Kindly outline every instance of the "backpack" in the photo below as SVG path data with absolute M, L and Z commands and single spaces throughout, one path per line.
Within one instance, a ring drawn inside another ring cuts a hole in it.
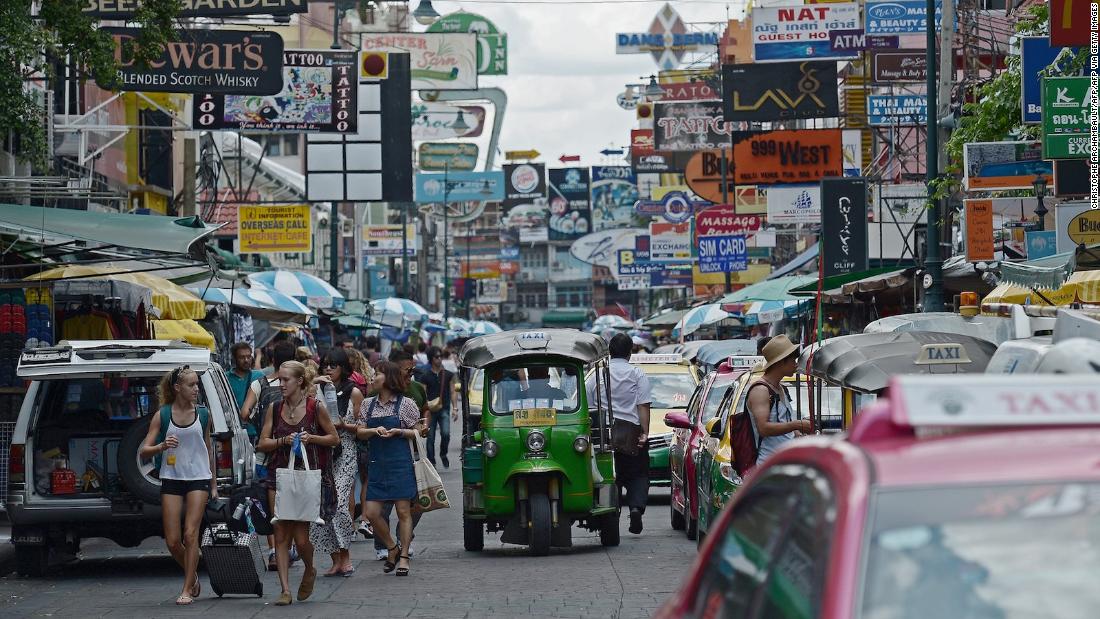
M 257 399 L 257 404 L 250 418 L 250 422 L 255 429 L 257 437 L 262 431 L 265 419 L 264 417 L 269 406 L 273 404 L 281 403 L 283 398 L 282 394 L 281 385 L 277 378 L 273 380 L 276 384 L 272 385 L 272 379 L 268 377 L 264 377 L 260 379 L 261 383 L 261 389 Z
M 160 427 L 157 439 L 154 444 L 158 445 L 166 440 L 168 431 L 172 416 L 172 404 L 162 406 L 159 412 L 160 416 Z M 197 406 L 196 411 L 200 425 L 205 430 L 210 422 L 209 411 L 206 406 Z M 154 456 L 155 468 L 159 471 L 161 464 L 161 453 Z
M 739 476 L 744 478 L 755 465 L 758 459 L 761 440 L 757 438 L 753 422 L 748 407 L 748 392 L 746 392 L 744 409 L 732 415 L 730 419 L 730 440 L 733 459 L 732 463 Z M 758 380 L 748 387 L 749 392 L 758 385 L 764 385 L 769 391 L 770 397 L 769 412 L 775 407 L 779 399 L 779 394 L 772 390 L 768 384 Z

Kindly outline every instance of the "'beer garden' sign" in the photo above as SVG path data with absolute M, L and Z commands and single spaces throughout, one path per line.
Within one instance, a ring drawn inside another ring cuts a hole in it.
M 1061 77 L 1044 79 L 1042 89 L 1042 142 L 1044 159 L 1072 159 L 1089 157 L 1090 121 L 1092 110 L 1091 102 L 1092 98 L 1090 77 Z

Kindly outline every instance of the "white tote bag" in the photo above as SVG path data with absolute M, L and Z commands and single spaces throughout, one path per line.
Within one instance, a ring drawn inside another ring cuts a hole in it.
M 321 471 L 317 469 L 310 470 L 306 448 L 302 445 L 302 458 L 305 470 L 296 470 L 296 449 L 292 446 L 288 467 L 276 469 L 276 491 L 273 522 L 284 521 L 314 522 L 318 524 L 326 524 L 320 517 L 321 495 Z M 295 447 L 300 444 L 295 437 Z
M 415 438 L 408 439 L 413 458 L 413 462 L 417 488 L 417 495 L 413 507 L 414 511 L 427 512 L 450 507 L 448 498 L 442 482 L 435 468 L 424 456 L 426 452 L 426 444 L 424 438 L 416 431 Z

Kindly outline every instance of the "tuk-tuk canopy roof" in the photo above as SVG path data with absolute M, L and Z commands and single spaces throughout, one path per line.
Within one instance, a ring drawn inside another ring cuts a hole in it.
M 588 364 L 608 356 L 607 344 L 601 336 L 570 329 L 539 329 L 537 330 L 516 330 L 482 336 L 469 340 L 458 353 L 458 361 L 462 366 L 480 369 L 492 364 L 517 357 L 533 355 L 548 355 L 570 358 Z

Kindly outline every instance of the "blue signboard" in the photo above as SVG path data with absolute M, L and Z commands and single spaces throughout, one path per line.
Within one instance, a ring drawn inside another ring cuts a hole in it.
M 923 95 L 912 96 L 892 95 L 869 95 L 867 103 L 868 126 L 923 126 L 927 124 L 927 97 Z
M 865 33 L 869 35 L 880 34 L 922 34 L 926 32 L 927 22 L 926 0 L 867 0 L 865 7 Z M 936 2 L 936 30 L 939 31 L 942 18 L 942 2 Z
M 500 259 L 511 261 L 520 259 L 520 250 L 519 246 L 502 246 L 500 249 Z
M 663 263 L 664 269 L 650 273 L 651 287 L 656 288 L 679 288 L 692 286 L 692 263 L 688 262 L 682 263 Z
M 663 263 L 656 263 L 648 260 L 648 251 L 644 254 L 640 254 L 637 250 L 625 249 L 620 249 L 618 252 L 618 275 L 647 275 L 663 269 L 667 266 Z
M 698 248 L 700 273 L 721 273 L 748 270 L 747 245 L 744 235 L 728 235 L 724 236 L 710 236 L 700 237 Z
M 1027 259 L 1032 260 L 1052 256 L 1056 254 L 1057 231 L 1026 231 Z
M 429 203 L 479 201 L 500 201 L 504 199 L 504 173 L 500 171 L 485 172 L 418 173 L 415 177 L 415 202 L 420 203 Z
M 1052 65 L 1059 66 L 1067 66 L 1079 51 L 1077 47 L 1052 47 L 1047 36 L 1022 37 L 1020 50 L 1021 60 L 1021 78 L 1022 114 L 1023 122 L 1036 124 L 1041 122 L 1041 86 L 1042 72 Z M 1059 71 L 1052 75 L 1071 75 Z

